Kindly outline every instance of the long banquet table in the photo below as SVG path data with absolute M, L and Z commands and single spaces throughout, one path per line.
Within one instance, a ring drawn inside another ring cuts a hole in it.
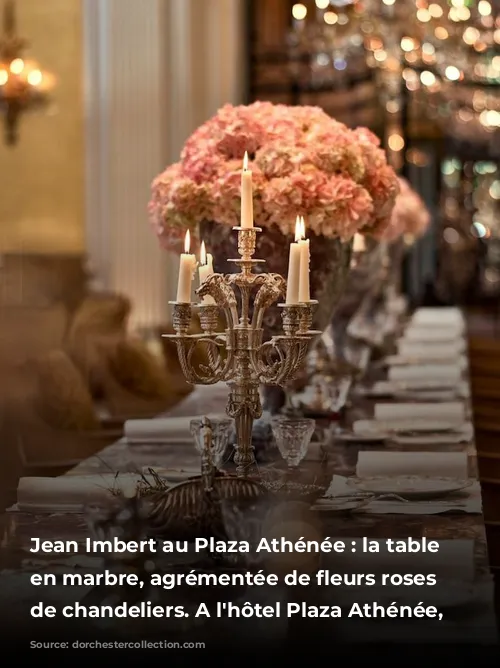
M 424 537 L 435 540 L 474 541 L 475 565 L 475 580 L 482 592 L 480 602 L 451 623 L 450 641 L 478 642 L 489 643 L 496 642 L 495 620 L 493 602 L 493 586 L 489 571 L 484 521 L 482 514 L 468 514 L 458 511 L 431 515 L 378 514 L 371 513 L 337 514 L 321 513 L 316 516 L 323 536 L 345 538 L 357 537 L 386 538 Z M 47 515 L 32 515 L 20 512 L 13 508 L 8 513 L 2 553 L 2 574 L 0 583 L 15 572 L 32 572 L 34 561 L 27 558 L 27 541 L 33 536 L 62 538 L 86 533 L 85 523 L 73 514 L 59 513 Z M 145 466 L 174 468 L 191 467 L 200 461 L 194 447 L 149 444 L 143 448 L 129 446 L 126 439 L 122 439 L 84 462 L 66 475 L 81 475 L 142 470 Z M 354 476 L 358 452 L 373 446 L 340 443 L 335 441 L 327 448 L 325 457 L 306 463 L 304 479 L 326 489 L 333 475 Z M 185 401 L 168 415 L 172 416 L 186 416 L 224 412 L 224 394 L 217 388 L 197 388 Z M 429 452 L 467 451 L 470 475 L 477 478 L 477 460 L 474 442 L 465 444 L 426 446 Z M 350 420 L 373 416 L 373 400 L 353 395 L 346 420 Z M 382 641 L 386 639 L 379 626 L 371 640 Z M 404 627 L 396 631 L 391 632 L 404 641 Z M 396 451 L 403 448 L 390 443 L 385 448 Z M 343 639 L 358 641 L 360 637 L 350 638 L 348 628 Z M 29 595 L 39 600 L 40 594 L 35 590 Z M 422 447 L 415 444 L 414 449 L 420 451 Z M 405 445 L 404 451 L 412 449 Z

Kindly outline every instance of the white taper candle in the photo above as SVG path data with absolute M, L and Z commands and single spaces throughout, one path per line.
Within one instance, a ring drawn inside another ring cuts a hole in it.
M 298 243 L 300 248 L 300 271 L 299 294 L 299 303 L 305 303 L 310 302 L 310 243 L 308 239 L 305 239 L 305 222 L 303 216 L 301 219 L 301 239 Z
M 177 302 L 184 303 L 191 303 L 191 297 L 192 283 L 196 267 L 196 260 L 195 255 L 189 253 L 190 247 L 190 233 L 188 229 L 185 238 L 185 253 L 181 254 L 180 259 L 180 263 L 177 294 Z
M 241 177 L 241 227 L 248 229 L 253 228 L 254 224 L 253 217 L 253 196 L 252 173 L 248 168 L 248 154 L 245 152 Z
M 295 243 L 291 243 L 290 247 L 288 273 L 286 303 L 290 305 L 299 303 L 300 264 L 301 260 L 301 250 L 298 242 L 300 241 L 302 229 L 300 219 L 297 215 L 295 230 Z

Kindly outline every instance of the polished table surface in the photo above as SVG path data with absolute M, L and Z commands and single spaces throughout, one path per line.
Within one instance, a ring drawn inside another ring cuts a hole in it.
M 458 624 L 465 630 L 474 621 L 480 628 L 479 635 L 482 641 L 484 635 L 489 642 L 494 636 L 493 590 L 488 564 L 484 522 L 482 514 L 465 514 L 458 511 L 435 515 L 374 514 L 368 513 L 337 514 L 325 512 L 314 514 L 319 532 L 325 537 L 405 538 L 409 537 L 442 540 L 474 540 L 476 579 L 483 591 L 481 606 Z M 199 463 L 199 456 L 194 447 L 163 445 L 131 446 L 123 439 L 82 463 L 66 475 L 103 474 L 113 472 L 136 472 L 145 466 L 174 468 L 191 467 Z M 3 545 L 2 564 L 11 574 L 14 570 L 31 571 L 34 565 L 27 559 L 26 546 L 30 536 L 58 538 L 82 537 L 88 533 L 82 516 L 68 514 L 34 515 L 14 511 L 8 512 L 8 523 Z M 351 476 L 355 474 L 357 458 L 359 451 L 374 447 L 340 443 L 334 440 L 316 457 L 306 461 L 301 474 L 301 480 L 326 488 L 330 482 L 333 474 Z M 174 416 L 187 416 L 223 412 L 225 401 L 225 389 L 216 388 L 198 388 L 169 415 Z M 467 451 L 471 477 L 478 477 L 475 445 L 471 443 L 451 446 L 414 446 L 413 450 L 430 452 Z M 373 417 L 373 402 L 353 394 L 344 420 L 350 422 L 355 419 Z M 403 449 L 390 442 L 385 449 L 397 451 Z M 381 370 L 377 367 L 371 373 L 380 378 Z M 279 467 L 279 453 L 275 460 Z M 412 449 L 405 445 L 404 451 Z M 270 471 L 276 467 L 271 463 Z

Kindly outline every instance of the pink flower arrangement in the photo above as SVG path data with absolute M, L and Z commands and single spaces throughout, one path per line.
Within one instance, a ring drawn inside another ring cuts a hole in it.
M 245 152 L 249 153 L 254 189 L 254 217 L 259 226 L 278 226 L 283 233 L 291 234 L 297 214 L 306 217 L 308 229 L 316 234 L 348 240 L 357 232 L 380 237 L 391 224 L 391 213 L 399 191 L 398 179 L 390 166 L 376 136 L 366 129 L 351 130 L 316 107 L 292 107 L 264 102 L 257 102 L 248 106 L 224 106 L 214 117 L 198 128 L 186 142 L 179 162 L 170 166 L 154 180 L 149 208 L 151 223 L 162 244 L 169 249 L 179 250 L 187 227 L 196 240 L 197 226 L 201 221 L 213 221 L 230 226 L 238 225 L 240 218 L 240 185 L 242 162 Z
M 430 215 L 422 199 L 411 187 L 405 179 L 400 178 L 400 193 L 397 198 L 391 217 L 390 224 L 386 229 L 378 238 L 384 241 L 393 242 L 403 235 L 407 235 L 415 237 L 419 237 L 424 234 L 430 223 Z

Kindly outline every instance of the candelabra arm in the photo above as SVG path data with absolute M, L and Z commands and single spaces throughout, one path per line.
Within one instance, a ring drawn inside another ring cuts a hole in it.
M 232 330 L 237 326 L 239 318 L 238 317 L 237 301 L 234 291 L 227 281 L 225 276 L 221 274 L 212 274 L 207 278 L 196 292 L 202 298 L 207 296 L 211 296 L 219 307 L 224 311 L 226 321 L 228 329 Z
M 264 316 L 266 310 L 286 294 L 286 282 L 284 278 L 277 274 L 264 274 L 258 277 L 261 283 L 254 300 L 254 306 L 252 322 L 252 328 L 261 330 Z

